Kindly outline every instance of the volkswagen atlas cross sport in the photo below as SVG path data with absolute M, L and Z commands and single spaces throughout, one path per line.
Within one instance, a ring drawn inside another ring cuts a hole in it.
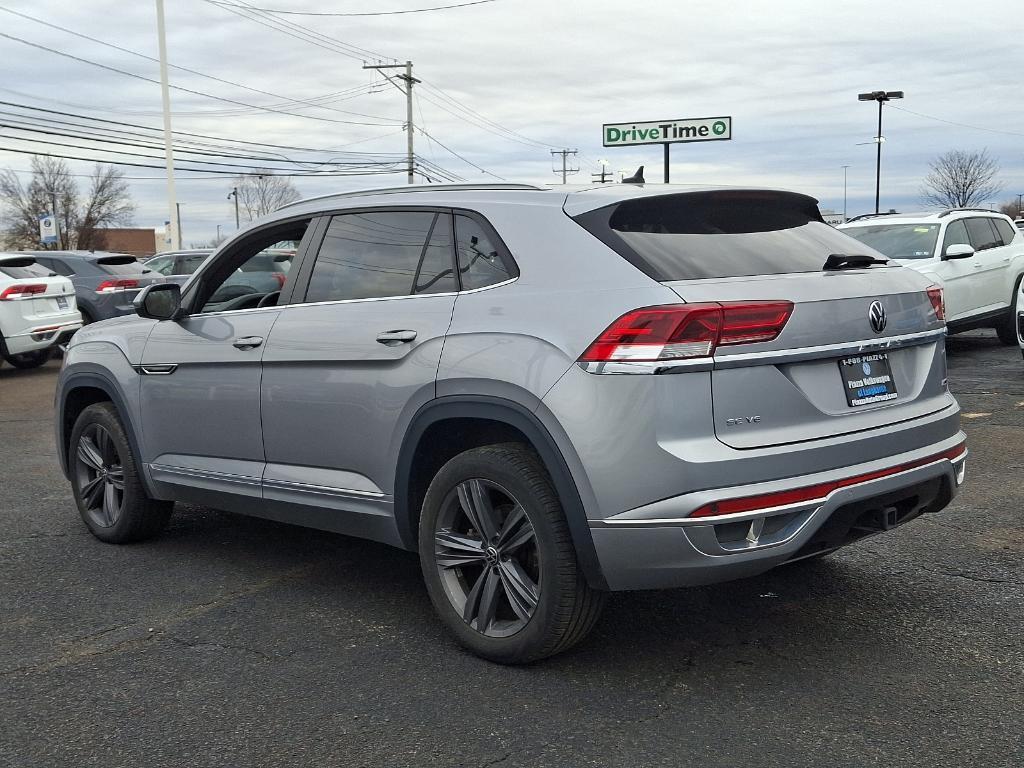
M 892 263 L 823 222 L 814 198 L 792 192 L 622 185 L 572 191 L 524 186 L 430 186 L 340 194 L 294 203 L 264 218 L 225 244 L 184 284 L 152 284 L 136 298 L 138 315 L 86 326 L 69 347 L 56 391 L 58 445 L 80 514 L 95 537 L 118 544 L 155 535 L 178 500 L 375 540 L 418 552 L 430 599 L 457 640 L 482 657 L 510 664 L 558 653 L 587 635 L 609 591 L 698 585 L 755 575 L 786 562 L 817 557 L 946 506 L 963 480 L 966 449 L 956 402 L 946 387 L 942 293 L 918 272 Z M 297 253 L 281 289 L 210 303 L 221 285 L 265 248 L 292 243 Z

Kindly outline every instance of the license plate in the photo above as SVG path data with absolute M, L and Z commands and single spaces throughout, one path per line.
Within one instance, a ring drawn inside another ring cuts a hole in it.
M 838 361 L 847 401 L 850 407 L 858 407 L 893 400 L 898 397 L 887 353 L 875 353 L 846 358 Z
M 58 296 L 56 299 L 58 309 L 63 310 L 68 308 L 68 302 L 66 297 L 62 296 Z

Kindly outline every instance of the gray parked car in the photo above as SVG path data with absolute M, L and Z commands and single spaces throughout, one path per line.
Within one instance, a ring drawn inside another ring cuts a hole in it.
M 280 243 L 251 258 L 234 271 L 208 300 L 209 310 L 225 311 L 245 307 L 269 294 L 276 294 L 284 285 L 299 242 L 289 243 Z M 168 281 L 185 284 L 193 273 L 197 271 L 213 251 L 209 249 L 195 249 L 185 251 L 165 252 L 144 262 L 146 266 L 165 276 Z
M 77 303 L 83 322 L 87 324 L 96 321 L 134 313 L 132 302 L 141 289 L 153 283 L 165 281 L 162 276 L 146 267 L 130 254 L 84 251 L 36 251 L 31 253 L 38 263 L 47 267 L 57 274 L 69 278 L 75 287 Z
M 225 245 L 185 285 L 153 285 L 136 299 L 139 315 L 84 329 L 73 338 L 57 388 L 57 445 L 81 515 L 95 537 L 119 544 L 159 533 L 176 499 L 358 536 L 418 551 L 428 592 L 442 620 L 462 644 L 488 659 L 517 664 L 557 653 L 580 640 L 596 622 L 607 591 L 698 585 L 755 575 L 784 563 L 812 558 L 946 507 L 964 479 L 966 449 L 959 408 L 946 386 L 942 295 L 917 271 L 893 265 L 823 222 L 814 199 L 788 192 L 619 185 L 573 191 L 514 185 L 430 186 L 326 196 L 292 204 L 257 222 Z M 270 245 L 289 238 L 301 244 L 283 287 L 226 312 L 210 304 L 222 284 Z

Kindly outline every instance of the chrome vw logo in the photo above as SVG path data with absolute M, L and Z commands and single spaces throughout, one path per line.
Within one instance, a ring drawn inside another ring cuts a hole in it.
M 868 318 L 871 326 L 875 333 L 880 333 L 886 328 L 887 321 L 886 313 L 880 301 L 876 300 L 869 305 Z

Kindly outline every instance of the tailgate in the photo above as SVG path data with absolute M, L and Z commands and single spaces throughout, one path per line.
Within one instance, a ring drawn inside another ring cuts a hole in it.
M 898 267 L 784 274 L 751 277 L 666 282 L 686 303 L 785 299 L 794 303 L 793 313 L 780 335 L 770 342 L 718 347 L 711 378 L 715 433 L 721 442 L 735 448 L 746 449 L 806 441 L 877 428 L 891 423 L 918 418 L 953 405 L 946 386 L 944 324 L 938 319 L 926 291 L 928 280 L 914 271 Z M 876 301 L 885 315 L 884 327 L 877 331 L 868 314 Z

